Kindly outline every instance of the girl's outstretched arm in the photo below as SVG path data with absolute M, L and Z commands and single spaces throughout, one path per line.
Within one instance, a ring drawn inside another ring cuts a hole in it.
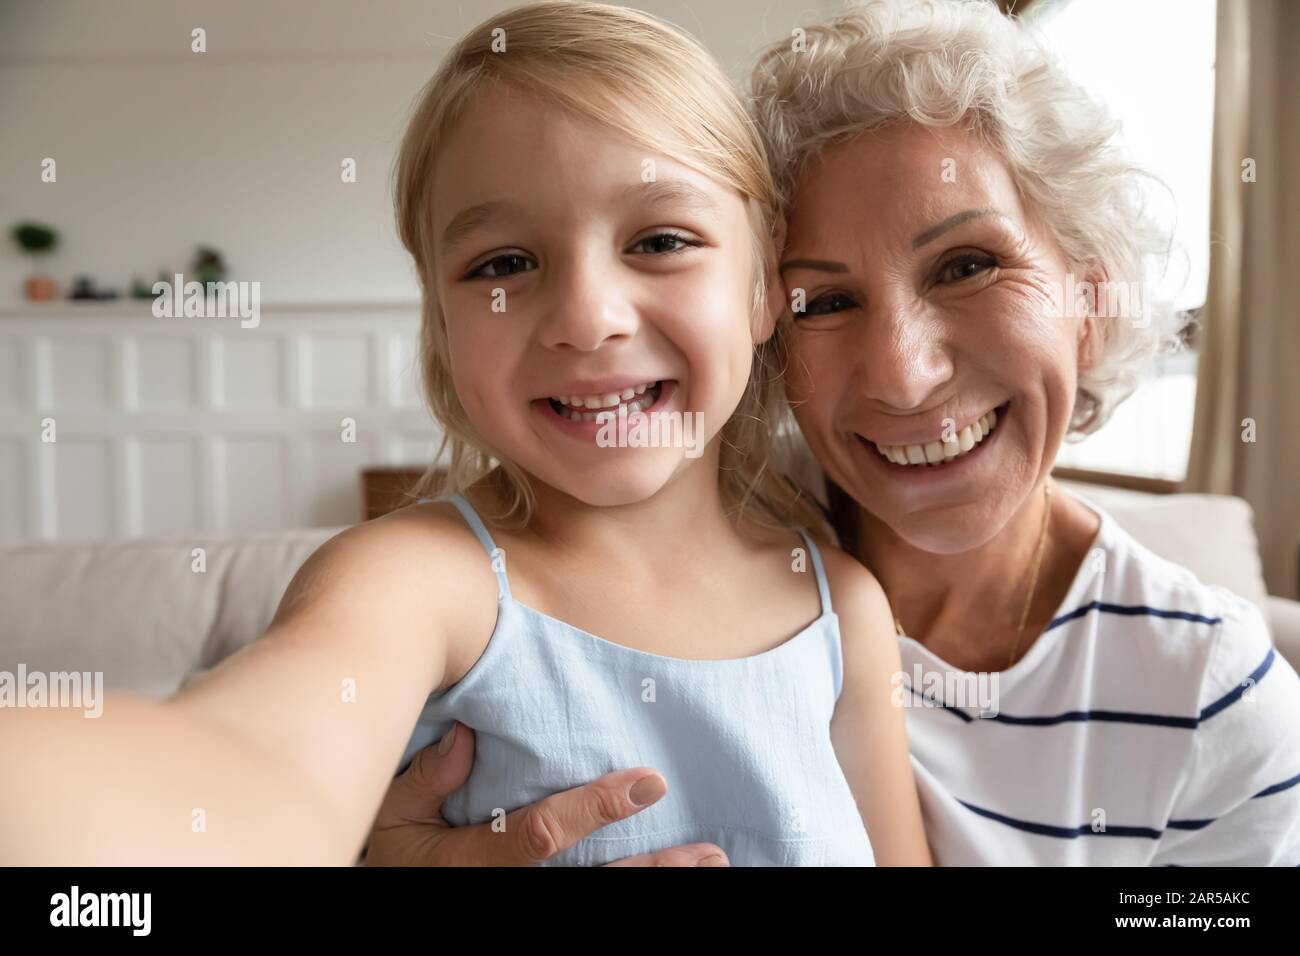
M 166 702 L 110 695 L 99 719 L 85 719 L 79 710 L 0 710 L 0 752 L 6 756 L 0 787 L 0 856 L 5 864 L 350 863 L 355 859 L 428 693 L 441 684 L 448 659 L 448 636 L 494 626 L 496 585 L 487 559 L 458 517 L 422 507 L 350 529 L 323 545 L 297 572 L 265 636 Z
M 837 550 L 824 549 L 833 605 L 839 618 L 843 653 L 843 685 L 832 721 L 831 737 L 841 766 L 858 803 L 879 866 L 931 866 L 932 860 L 924 831 L 920 805 L 910 759 L 903 710 L 892 701 L 893 678 L 902 668 L 889 604 L 876 578 L 853 558 Z

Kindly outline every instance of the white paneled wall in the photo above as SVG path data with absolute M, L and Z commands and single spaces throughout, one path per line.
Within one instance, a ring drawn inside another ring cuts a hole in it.
M 359 473 L 367 466 L 425 464 L 436 451 L 438 431 L 419 399 L 415 345 L 419 322 L 417 305 L 263 307 L 258 327 L 242 328 L 238 318 L 155 318 L 147 302 L 104 305 L 65 303 L 0 312 L 0 541 L 34 538 L 78 539 L 202 533 L 250 533 L 292 527 L 346 524 L 359 520 Z M 344 419 L 355 421 L 355 441 L 346 441 Z

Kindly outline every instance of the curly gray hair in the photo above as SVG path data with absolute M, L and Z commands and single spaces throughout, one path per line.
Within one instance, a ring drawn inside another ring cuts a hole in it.
M 1120 124 L 1065 73 L 1042 37 L 986 0 L 875 0 L 852 7 L 824 24 L 805 27 L 763 52 L 753 73 L 754 110 L 768 149 L 783 208 L 804 163 L 823 146 L 894 122 L 907 121 L 938 127 L 966 124 L 1004 157 L 1022 194 L 1052 231 L 1073 268 L 1103 274 L 1109 287 L 1153 289 L 1145 280 L 1167 262 L 1173 239 L 1146 207 L 1141 180 L 1155 177 L 1125 158 L 1114 139 Z M 1079 437 L 1097 430 L 1136 386 L 1155 355 L 1178 344 L 1182 316 L 1144 294 L 1140 317 L 1102 314 L 1102 354 L 1089 370 L 1081 370 L 1070 432 Z

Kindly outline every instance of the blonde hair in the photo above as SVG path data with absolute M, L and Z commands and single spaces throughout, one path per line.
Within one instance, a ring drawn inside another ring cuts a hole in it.
M 445 319 L 437 295 L 431 189 L 438 148 L 475 97 L 491 84 L 510 84 L 544 97 L 579 116 L 587 117 L 650 149 L 661 152 L 733 188 L 749 201 L 757 273 L 750 308 L 755 322 L 767 307 L 764 280 L 775 258 L 772 238 L 776 216 L 776 194 L 761 139 L 745 106 L 715 61 L 697 42 L 661 20 L 635 10 L 588 2 L 541 2 L 510 9 L 482 23 L 456 44 L 423 90 L 403 138 L 395 165 L 394 203 L 400 237 L 414 259 L 422 289 L 422 320 L 419 351 L 423 392 L 431 410 L 443 428 L 442 448 L 410 494 L 422 498 L 462 492 L 490 474 L 498 481 L 507 509 L 495 518 L 527 522 L 535 504 L 528 477 L 517 465 L 493 454 L 475 430 L 455 392 L 449 366 Z M 813 524 L 821 519 L 813 504 L 777 471 L 778 421 L 785 412 L 783 338 L 777 333 L 755 348 L 754 365 L 742 400 L 722 430 L 720 486 L 724 501 L 738 518 L 753 503 L 759 521 Z M 656 140 L 646 131 L 654 125 L 669 132 Z M 445 474 L 437 465 L 446 457 Z
M 793 182 L 808 159 L 827 144 L 902 120 L 937 127 L 967 124 L 1001 153 L 1022 193 L 1047 224 L 1074 268 L 1099 263 L 1109 283 L 1140 282 L 1167 262 L 1172 239 L 1145 207 L 1141 181 L 1155 178 L 1126 159 L 1113 142 L 1118 123 L 1059 67 L 1044 39 L 985 0 L 879 0 L 852 7 L 828 22 L 805 28 L 801 50 L 785 39 L 762 54 L 752 76 L 755 106 L 783 206 L 788 203 Z M 1103 345 L 1099 361 L 1079 374 L 1071 431 L 1077 437 L 1097 430 L 1135 386 L 1156 353 L 1178 348 L 1181 317 L 1165 303 L 1152 300 L 1142 323 L 1114 315 L 1101 318 Z

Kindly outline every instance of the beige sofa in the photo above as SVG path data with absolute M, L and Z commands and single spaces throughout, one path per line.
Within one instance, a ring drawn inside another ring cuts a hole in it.
M 86 544 L 32 543 L 0 549 L 0 671 L 15 672 L 20 662 L 30 671 L 101 671 L 107 687 L 159 695 L 172 693 L 188 679 L 261 635 L 291 577 L 311 552 L 340 529 L 310 529 L 259 537 L 218 540 L 141 540 Z M 1211 496 L 1155 496 L 1075 485 L 1075 489 L 1107 508 L 1135 537 L 1160 554 L 1191 568 L 1206 582 L 1226 586 L 1260 605 L 1270 622 L 1279 651 L 1300 668 L 1300 604 L 1265 595 L 1250 508 L 1239 499 Z

